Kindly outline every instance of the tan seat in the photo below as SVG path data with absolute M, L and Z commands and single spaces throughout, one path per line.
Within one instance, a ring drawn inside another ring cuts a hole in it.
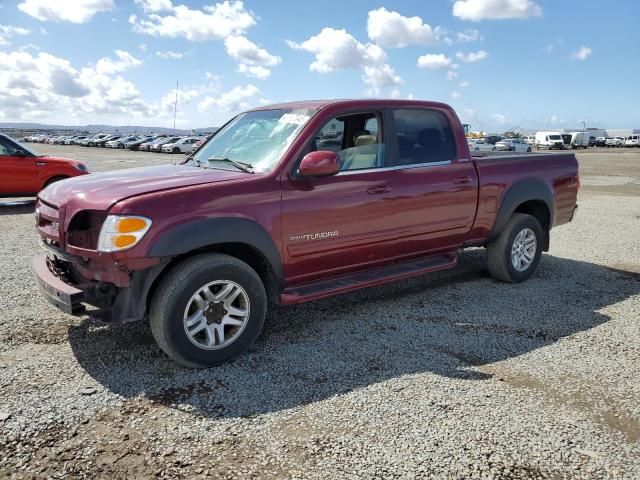
M 378 153 L 378 147 L 376 135 L 367 134 L 363 134 L 356 137 L 354 143 L 354 147 L 343 151 L 345 158 L 344 166 L 343 170 L 353 170 L 374 168 L 377 167 Z

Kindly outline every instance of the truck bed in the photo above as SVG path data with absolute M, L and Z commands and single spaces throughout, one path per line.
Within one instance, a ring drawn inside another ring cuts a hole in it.
M 476 167 L 479 179 L 478 208 L 471 239 L 486 238 L 500 220 L 499 208 L 509 209 L 509 197 L 527 196 L 545 201 L 552 206 L 549 228 L 567 223 L 571 220 L 577 200 L 577 194 L 579 186 L 579 167 L 575 154 L 569 152 L 549 153 L 475 152 L 471 157 Z

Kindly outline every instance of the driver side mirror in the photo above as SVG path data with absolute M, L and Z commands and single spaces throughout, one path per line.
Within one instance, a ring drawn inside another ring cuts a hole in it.
M 25 157 L 26 155 L 26 153 L 22 150 L 21 150 L 18 149 L 13 151 L 13 156 L 20 157 Z
M 319 151 L 311 152 L 304 156 L 299 167 L 299 174 L 304 177 L 316 177 L 331 176 L 337 174 L 340 170 L 340 164 L 338 156 L 335 152 L 325 150 Z

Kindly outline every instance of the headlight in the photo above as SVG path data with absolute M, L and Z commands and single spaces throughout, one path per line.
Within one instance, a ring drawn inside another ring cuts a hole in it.
M 101 228 L 98 240 L 98 251 L 105 252 L 114 252 L 128 249 L 136 245 L 144 236 L 151 226 L 152 222 L 150 219 L 140 216 L 127 216 L 109 215 L 104 222 Z

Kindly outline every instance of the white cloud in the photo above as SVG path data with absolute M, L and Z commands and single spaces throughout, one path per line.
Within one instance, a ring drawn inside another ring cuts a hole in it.
M 163 11 L 171 10 L 173 7 L 171 0 L 135 0 L 136 4 L 141 6 L 145 12 L 155 13 Z
M 397 89 L 393 89 L 390 94 L 390 97 L 394 99 L 400 98 L 401 94 L 399 90 Z
M 237 71 L 249 77 L 255 78 L 263 80 L 269 78 L 271 74 L 271 70 L 267 68 L 257 65 L 253 65 L 239 64 Z
M 468 81 L 463 81 L 459 83 L 459 86 L 463 88 L 465 88 L 469 86 L 470 84 L 470 82 Z
M 239 61 L 238 71 L 248 76 L 260 79 L 264 79 L 269 77 L 271 72 L 267 67 L 278 65 L 281 61 L 281 57 L 273 55 L 266 50 L 260 47 L 243 36 L 230 36 L 225 39 L 225 45 L 227 53 L 233 58 Z
M 447 73 L 447 80 L 454 80 L 459 74 L 453 70 L 449 70 Z
M 456 58 L 464 62 L 471 63 L 481 61 L 488 57 L 488 53 L 484 50 L 480 50 L 476 52 L 471 52 L 465 55 L 464 53 L 460 52 L 456 52 Z
M 428 24 L 424 23 L 422 19 L 418 16 L 406 17 L 395 11 L 389 11 L 382 7 L 368 12 L 367 29 L 368 35 L 371 40 L 381 46 L 387 48 L 399 48 L 411 45 L 429 45 L 434 44 L 438 40 L 436 31 Z
M 147 48 L 148 48 L 147 44 L 143 43 L 142 43 L 138 45 L 138 49 L 142 51 L 142 52 L 146 52 Z
M 477 21 L 484 20 L 523 19 L 542 15 L 542 8 L 532 0 L 456 0 L 453 6 L 453 15 L 463 20 Z
M 502 114 L 491 114 L 490 117 L 496 125 L 502 126 L 506 124 L 507 120 L 506 116 Z
M 22 35 L 22 36 L 30 34 L 30 30 L 22 27 L 17 27 L 9 25 L 0 25 L 0 46 L 8 44 L 11 37 L 18 35 Z
M 260 94 L 260 90 L 255 86 L 251 84 L 247 84 L 245 87 L 237 86 L 217 97 L 211 96 L 205 97 L 198 105 L 198 109 L 201 113 L 209 110 L 213 107 L 216 107 L 225 112 L 237 112 L 249 108 L 250 104 L 247 99 L 258 96 Z
M 271 66 L 277 65 L 281 62 L 281 58 L 271 54 L 266 50 L 258 46 L 243 36 L 230 36 L 225 39 L 225 46 L 228 54 L 233 58 L 245 64 L 253 64 Z
M 457 99 L 461 97 L 461 95 L 458 91 L 454 90 L 451 94 L 452 99 Z
M 94 15 L 100 12 L 112 10 L 115 6 L 113 0 L 68 0 L 53 2 L 50 0 L 25 0 L 17 6 L 21 11 L 41 21 L 50 21 L 57 22 L 66 21 L 79 24 L 88 22 Z
M 231 35 L 240 35 L 256 24 L 256 20 L 251 12 L 246 10 L 242 1 L 226 1 L 212 5 L 205 5 L 202 10 L 192 9 L 185 5 L 173 5 L 169 2 L 140 2 L 146 9 L 147 15 L 140 19 L 135 15 L 130 16 L 129 21 L 135 32 L 148 34 L 153 36 L 174 38 L 181 37 L 191 41 L 203 41 L 215 39 L 223 39 Z M 149 8 L 159 8 L 151 4 L 166 4 L 160 12 Z
M 578 60 L 582 61 L 587 59 L 592 53 L 592 49 L 588 47 L 584 46 L 582 46 L 576 51 L 572 52 L 572 59 L 574 60 Z
M 461 32 L 456 32 L 456 40 L 461 43 L 472 42 L 479 41 L 483 39 L 483 38 L 478 30 L 470 29 Z
M 201 95 L 200 89 L 195 88 L 189 88 L 185 89 L 179 89 L 177 95 L 178 113 L 184 112 L 184 107 L 190 104 L 193 99 L 195 99 Z M 160 102 L 159 111 L 172 116 L 176 101 L 176 90 L 170 90 L 161 98 Z
M 310 65 L 310 70 L 322 73 L 329 73 L 337 70 L 354 69 L 363 71 L 363 80 L 370 88 L 368 93 L 376 95 L 381 88 L 402 84 L 402 79 L 396 74 L 391 66 L 385 63 L 386 59 L 386 54 L 380 46 L 371 43 L 363 44 L 356 39 L 344 29 L 338 30 L 326 26 L 320 33 L 300 43 L 290 41 L 286 43 L 293 49 L 306 51 L 315 55 L 315 59 Z
M 158 51 L 157 50 L 156 55 L 158 58 L 174 60 L 178 60 L 183 58 L 184 56 L 188 55 L 188 52 L 184 52 L 164 51 Z
M 403 83 L 402 78 L 396 74 L 391 66 L 387 64 L 379 64 L 374 65 L 364 65 L 364 74 L 362 77 L 363 81 L 370 87 L 367 92 L 369 95 L 377 95 L 382 87 L 386 87 L 395 85 L 399 85 Z
M 443 54 L 427 54 L 419 57 L 417 61 L 417 65 L 421 68 L 432 69 L 432 70 L 450 67 L 452 63 L 452 60 Z
M 115 50 L 116 60 L 106 57 L 99 60 L 96 64 L 95 70 L 100 74 L 105 74 L 107 75 L 127 70 L 127 69 L 141 65 L 142 61 L 132 56 L 129 52 L 121 50 Z
M 113 73 L 122 69 L 119 65 L 114 68 L 105 68 L 105 64 L 112 66 L 123 60 L 103 62 L 100 72 L 97 67 L 88 66 L 78 70 L 66 59 L 42 52 L 33 55 L 27 51 L 16 51 L 12 52 L 0 52 L 0 118 L 24 121 L 31 120 L 61 122 L 72 122 L 79 118 L 94 123 L 98 117 L 128 121 L 133 117 L 144 118 L 154 115 L 155 109 L 143 100 L 134 84 Z

